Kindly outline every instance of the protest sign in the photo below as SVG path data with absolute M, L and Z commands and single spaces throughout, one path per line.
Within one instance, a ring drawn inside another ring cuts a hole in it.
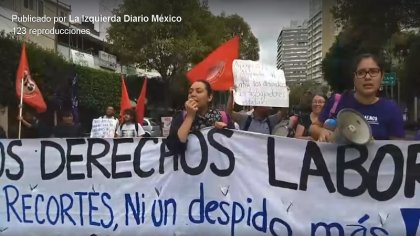
M 99 119 L 94 119 L 92 122 L 92 127 L 90 137 L 93 138 L 112 138 L 115 136 L 115 132 L 117 124 L 117 120 L 115 119 L 97 118 Z
M 161 117 L 161 121 L 163 125 L 162 132 L 163 137 L 167 137 L 169 134 L 171 124 L 172 120 L 172 117 Z
M 233 65 L 234 88 L 235 86 L 234 100 L 237 104 L 245 106 L 257 106 L 280 107 L 289 107 L 289 90 L 286 84 L 284 73 L 282 70 L 277 70 L 275 67 L 263 64 L 259 62 L 247 60 L 234 60 Z
M 3 235 L 69 235 L 139 235 L 201 235 L 382 235 L 418 235 L 420 215 L 420 195 L 416 192 L 420 178 L 419 143 L 403 141 L 377 141 L 367 146 L 342 146 L 229 130 L 208 129 L 190 134 L 186 154 L 175 155 L 166 148 L 166 139 L 158 138 L 112 139 L 44 139 L 0 140 L 0 207 L 0 230 Z

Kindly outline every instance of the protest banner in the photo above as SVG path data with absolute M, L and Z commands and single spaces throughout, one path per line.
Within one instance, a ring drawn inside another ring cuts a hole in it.
M 420 177 L 420 164 L 417 160 L 420 152 L 420 143 L 404 141 L 377 141 L 367 146 L 343 146 L 229 130 L 206 129 L 190 135 L 186 154 L 175 155 L 166 148 L 166 139 L 158 138 L 114 139 L 44 139 L 0 140 L 0 193 L 0 231 L 5 235 L 70 235 L 160 235 L 387 235 L 418 236 L 420 215 L 420 198 L 416 191 Z
M 266 65 L 259 62 L 247 60 L 233 60 L 233 72 L 235 93 L 234 94 L 234 101 L 238 104 L 244 106 L 257 106 L 280 107 L 289 107 L 289 90 L 286 84 L 285 76 L 283 71 L 279 70 L 272 66 Z
M 115 136 L 115 132 L 117 123 L 117 119 L 113 119 L 97 118 L 99 119 L 94 119 L 92 122 L 92 127 L 90 135 L 91 138 L 112 138 Z

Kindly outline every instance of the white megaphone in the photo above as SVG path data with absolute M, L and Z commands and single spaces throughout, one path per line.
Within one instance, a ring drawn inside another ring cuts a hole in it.
M 332 140 L 334 143 L 347 144 L 351 144 L 364 145 L 368 143 L 373 140 L 371 128 L 369 124 L 365 119 L 362 114 L 353 109 L 343 109 L 338 113 L 337 118 L 337 126 L 332 136 Z

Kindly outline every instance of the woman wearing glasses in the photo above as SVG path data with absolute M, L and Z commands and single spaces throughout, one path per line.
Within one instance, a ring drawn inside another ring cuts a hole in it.
M 402 112 L 396 103 L 392 100 L 381 98 L 377 96 L 381 82 L 384 76 L 382 64 L 378 58 L 371 54 L 363 54 L 356 58 L 354 73 L 354 91 L 344 93 L 338 103 L 335 115 L 342 109 L 347 108 L 355 109 L 363 115 L 370 125 L 372 132 L 373 138 L 377 140 L 402 139 L 405 137 L 403 118 Z M 311 135 L 316 140 L 324 142 L 329 142 L 333 132 L 323 127 L 324 122 L 330 118 L 335 99 L 333 95 L 319 117 L 319 121 L 314 123 L 311 127 Z
M 311 101 L 311 112 L 308 114 L 303 114 L 305 115 L 299 117 L 297 128 L 296 126 L 295 138 L 306 139 L 312 140 L 312 139 L 309 132 L 311 124 L 316 123 L 318 120 L 320 114 L 325 104 L 326 100 L 323 96 L 319 95 L 314 95 Z

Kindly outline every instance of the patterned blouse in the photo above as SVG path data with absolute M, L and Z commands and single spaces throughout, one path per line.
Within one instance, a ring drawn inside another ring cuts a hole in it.
M 198 114 L 196 115 L 194 120 L 192 124 L 191 130 L 192 132 L 200 130 L 207 127 L 212 127 L 217 122 L 222 121 L 222 117 L 220 112 L 219 111 L 210 109 L 204 116 L 202 116 Z
M 174 151 L 178 153 L 180 152 L 184 152 L 186 148 L 186 144 L 179 141 L 178 134 L 178 130 L 182 124 L 185 118 L 186 113 L 184 111 L 177 114 L 172 121 L 170 130 L 169 135 L 167 139 L 167 145 L 169 149 Z M 214 127 L 215 123 L 223 120 L 221 112 L 217 110 L 209 109 L 207 113 L 203 115 L 196 114 L 190 130 L 190 132 L 197 132 L 202 129 L 208 127 Z M 227 128 L 231 129 L 235 128 L 233 123 L 228 116 L 228 121 Z

